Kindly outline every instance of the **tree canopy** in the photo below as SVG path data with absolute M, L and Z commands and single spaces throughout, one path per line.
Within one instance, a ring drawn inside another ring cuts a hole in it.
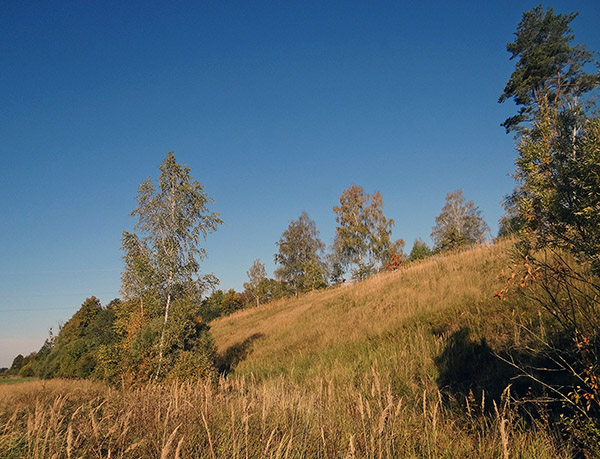
M 167 297 L 174 284 L 184 284 L 198 279 L 199 261 L 206 256 L 206 251 L 201 245 L 202 239 L 215 230 L 222 222 L 217 213 L 209 211 L 208 206 L 212 201 L 206 194 L 202 185 L 191 177 L 189 168 L 176 162 L 174 154 L 170 151 L 159 168 L 158 188 L 155 187 L 150 178 L 142 182 L 138 189 L 137 204 L 131 215 L 139 217 L 135 227 L 138 232 L 138 239 L 124 231 L 123 251 L 125 251 L 126 271 L 123 277 L 124 288 L 128 287 L 131 277 L 141 278 L 144 283 L 150 282 L 161 289 Z
M 325 286 L 325 267 L 320 255 L 325 246 L 319 238 L 319 233 L 314 222 L 305 211 L 297 220 L 292 220 L 277 243 L 279 251 L 273 258 L 279 266 L 275 272 L 276 279 L 287 283 L 294 294 L 296 294 Z
M 507 119 L 501 124 L 509 131 L 523 132 L 524 126 L 537 118 L 544 107 L 567 107 L 575 115 L 582 110 L 582 104 L 577 100 L 598 85 L 598 75 L 587 73 L 583 70 L 584 66 L 593 61 L 593 55 L 582 45 L 571 45 L 574 35 L 569 24 L 577 17 L 577 13 L 555 14 L 552 7 L 545 11 L 541 4 L 524 13 L 515 33 L 515 40 L 507 45 L 507 49 L 511 54 L 511 59 L 518 59 L 515 68 L 500 97 L 499 103 L 512 98 L 519 109 L 518 114 Z
M 442 209 L 441 213 L 435 218 L 436 225 L 432 228 L 431 236 L 436 249 L 442 251 L 454 249 L 467 245 L 483 242 L 486 238 L 486 234 L 490 229 L 481 216 L 481 212 L 474 204 L 472 200 L 467 202 L 464 197 L 461 189 L 446 194 L 446 202 Z
M 390 261 L 391 255 L 401 253 L 405 242 L 401 240 L 391 242 L 391 236 L 394 220 L 386 218 L 383 212 L 383 201 L 380 193 L 376 192 L 372 195 L 367 194 L 361 186 L 353 185 L 343 191 L 339 199 L 339 205 L 333 208 L 337 224 L 334 245 L 334 250 L 341 265 L 351 270 L 354 277 L 363 278 L 381 268 Z

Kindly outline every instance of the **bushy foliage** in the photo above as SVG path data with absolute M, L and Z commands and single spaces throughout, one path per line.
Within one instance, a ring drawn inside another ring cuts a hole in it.
M 118 339 L 113 327 L 115 316 L 113 308 L 103 308 L 96 296 L 86 299 L 79 310 L 75 313 L 71 319 L 64 324 L 52 346 L 45 354 L 42 349 L 37 357 L 40 376 L 47 378 L 59 377 L 66 378 L 86 378 L 99 375 L 102 371 L 98 356 L 98 352 L 101 346 L 111 345 Z
M 415 261 L 424 259 L 432 255 L 432 251 L 426 243 L 419 238 L 415 240 L 414 244 L 408 257 L 408 261 Z
M 212 294 L 204 299 L 203 300 L 200 307 L 200 314 L 204 321 L 209 322 L 223 315 L 222 307 L 224 294 L 223 290 L 218 289 L 212 292 Z
M 259 295 L 263 303 L 287 297 L 294 293 L 287 282 L 278 280 L 270 278 L 266 278 L 262 279 L 258 286 Z
M 319 238 L 319 233 L 314 222 L 304 211 L 297 220 L 292 220 L 277 243 L 279 251 L 274 257 L 275 262 L 279 265 L 275 272 L 275 277 L 280 281 L 286 283 L 294 294 L 316 289 L 326 286 L 326 274 L 325 265 L 321 259 L 321 255 L 324 245 Z
M 478 207 L 474 205 L 473 201 L 466 201 L 460 189 L 446 195 L 446 202 L 442 209 L 441 213 L 435 218 L 436 225 L 432 228 L 431 236 L 433 240 L 436 250 L 441 251 L 451 250 L 470 245 L 484 242 L 486 235 L 490 229 L 481 216 L 481 212 Z
M 550 337 L 537 336 L 538 351 L 545 359 L 545 372 L 525 364 L 519 367 L 530 377 L 544 386 L 554 400 L 562 404 L 563 424 L 572 435 L 580 440 L 583 449 L 589 450 L 600 441 L 600 405 L 598 401 L 600 374 L 600 324 L 598 320 L 600 284 L 600 119 L 594 117 L 589 92 L 598 85 L 598 75 L 585 73 L 584 68 L 592 56 L 582 45 L 571 46 L 574 36 L 569 25 L 577 14 L 555 15 L 551 8 L 545 12 L 541 5 L 524 14 L 517 30 L 515 41 L 506 47 L 519 60 L 500 100 L 512 97 L 520 108 L 518 115 L 507 120 L 504 126 L 518 131 L 516 170 L 517 188 L 507 200 L 509 214 L 505 219 L 518 229 L 521 261 L 513 275 L 522 293 L 537 301 L 555 321 L 558 330 Z
M 575 138 L 572 137 L 572 126 L 566 125 L 561 115 L 556 122 L 560 124 L 554 127 L 548 112 L 534 127 L 530 134 L 523 136 L 517 148 L 521 157 L 517 160 L 518 174 L 521 186 L 509 199 L 514 203 L 523 219 L 528 242 L 532 248 L 552 247 L 567 250 L 577 257 L 580 262 L 587 264 L 597 276 L 600 272 L 600 119 L 590 119 L 581 125 Z
M 246 303 L 246 299 L 243 293 L 236 292 L 234 289 L 229 289 L 223 296 L 222 300 L 221 309 L 223 315 L 229 315 L 243 308 Z
M 203 375 L 208 376 L 214 372 L 214 359 L 215 351 L 208 325 L 203 317 L 203 303 L 198 302 L 194 297 L 174 297 L 170 310 L 170 319 L 165 328 L 161 360 L 160 338 L 163 332 L 164 323 L 160 311 L 152 316 L 148 314 L 148 308 L 142 318 L 136 302 L 123 302 L 116 313 L 118 317 L 116 327 L 119 332 L 119 342 L 114 346 L 101 348 L 105 373 L 102 378 L 114 383 L 123 378 L 138 382 L 156 380 L 156 372 L 160 365 L 164 370 L 161 380 L 174 378 L 178 375 L 183 378 L 186 373 L 181 370 L 182 360 L 197 356 L 199 362 L 194 374 L 198 377 L 201 366 Z M 177 365 L 179 370 L 173 370 Z

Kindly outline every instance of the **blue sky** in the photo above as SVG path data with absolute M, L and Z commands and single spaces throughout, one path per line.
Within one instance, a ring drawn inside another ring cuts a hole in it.
M 290 222 L 305 210 L 315 220 L 323 241 L 329 245 L 335 230 L 333 207 L 342 191 L 353 183 L 383 194 L 386 216 L 395 219 L 394 237 L 406 239 L 408 250 L 418 236 L 430 243 L 429 235 L 446 193 L 459 188 L 479 207 L 495 235 L 503 197 L 512 190 L 513 140 L 499 124 L 516 110 L 508 103 L 501 105 L 496 102 L 514 66 L 504 46 L 511 40 L 522 12 L 538 4 L 532 1 L 390 2 L 133 2 L 4 2 L 0 8 L 0 48 L 2 107 L 0 114 L 0 211 L 0 366 L 8 366 L 16 354 L 39 349 L 50 328 L 65 322 L 88 296 L 97 295 L 105 304 L 118 295 L 122 265 L 120 243 L 122 230 L 131 230 L 137 187 L 144 178 L 157 176 L 157 166 L 171 150 L 203 185 L 226 224 L 206 240 L 208 255 L 201 268 L 221 278 L 221 288 L 241 288 L 253 259 L 260 258 L 272 276 L 275 243 Z M 581 11 L 573 26 L 578 41 L 599 51 L 600 39 L 597 29 L 600 1 L 554 1 L 557 12 Z

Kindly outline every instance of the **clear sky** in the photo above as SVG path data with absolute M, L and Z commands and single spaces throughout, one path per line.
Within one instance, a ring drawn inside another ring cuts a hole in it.
M 226 224 L 205 241 L 209 256 L 202 264 L 203 273 L 212 272 L 221 279 L 221 288 L 241 289 L 253 260 L 260 257 L 272 276 L 275 243 L 290 222 L 305 210 L 315 220 L 323 241 L 330 245 L 335 229 L 333 208 L 342 191 L 353 183 L 382 193 L 387 217 L 395 219 L 394 237 L 406 239 L 408 251 L 418 236 L 430 243 L 429 234 L 447 193 L 462 187 L 465 197 L 478 205 L 495 235 L 502 210 L 500 202 L 513 186 L 513 140 L 499 124 L 516 109 L 496 102 L 514 65 L 504 47 L 512 38 L 522 12 L 538 4 L 534 0 L 381 2 L 287 1 L 283 2 L 175 1 L 62 1 L 48 2 L 2 2 L 0 9 L 0 152 L 2 163 L 0 170 L 0 366 L 9 366 L 15 354 L 39 350 L 50 329 L 68 320 L 86 298 L 94 294 L 105 304 L 118 295 L 122 265 L 120 243 L 122 230 L 132 230 L 137 185 L 148 176 L 157 177 L 157 167 L 169 150 L 191 168 L 193 177 L 201 182 Z M 554 1 L 557 12 L 581 11 L 573 26 L 578 41 L 600 51 L 600 1 Z

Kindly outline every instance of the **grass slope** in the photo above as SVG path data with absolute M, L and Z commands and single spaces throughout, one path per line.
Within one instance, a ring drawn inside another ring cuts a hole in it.
M 494 387 L 486 374 L 496 368 L 489 351 L 519 340 L 518 329 L 511 324 L 519 314 L 532 314 L 493 297 L 502 285 L 497 275 L 509 262 L 509 241 L 411 265 L 394 273 L 381 274 L 357 285 L 329 289 L 247 310 L 213 322 L 212 329 L 221 357 L 220 367 L 229 371 L 220 381 L 115 389 L 86 381 L 40 381 L 21 385 L 0 387 L 0 457 L 219 457 L 236 458 L 432 457 L 540 457 L 568 457 L 569 450 L 559 448 L 547 425 L 521 423 L 506 396 L 500 396 L 505 381 L 495 396 L 468 392 L 470 380 L 480 383 L 476 388 Z
M 436 379 L 434 358 L 440 354 L 448 336 L 459 329 L 468 327 L 476 338 L 485 336 L 490 341 L 497 341 L 505 331 L 504 315 L 512 309 L 493 296 L 503 286 L 498 273 L 510 263 L 510 241 L 445 257 L 428 259 L 391 273 L 383 273 L 358 284 L 310 293 L 297 298 L 275 302 L 219 319 L 212 323 L 212 332 L 226 367 L 235 367 L 235 374 L 267 378 L 282 374 L 300 381 L 319 375 L 330 375 L 344 383 L 365 369 L 370 370 L 373 365 L 401 374 L 403 380 L 425 377 Z

